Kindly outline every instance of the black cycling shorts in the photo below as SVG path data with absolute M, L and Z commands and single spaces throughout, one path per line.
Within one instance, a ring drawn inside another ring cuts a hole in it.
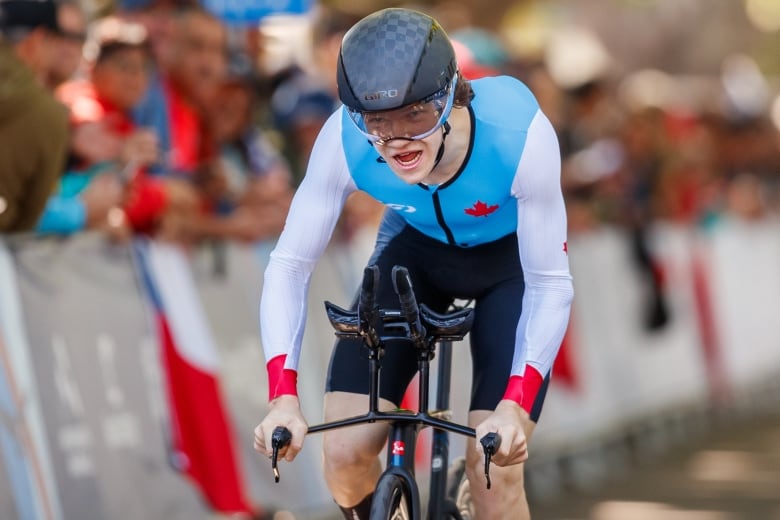
M 407 225 L 374 255 L 380 270 L 380 281 L 377 300 L 380 307 L 399 308 L 398 298 L 393 288 L 391 272 L 395 264 L 408 268 L 418 303 L 424 303 L 434 311 L 445 312 L 454 299 L 474 299 L 474 322 L 469 336 L 473 371 L 470 410 L 493 410 L 504 395 L 512 365 L 516 339 L 516 330 L 522 307 L 524 284 L 515 233 L 490 243 L 468 248 L 448 245 L 431 238 Z M 367 351 L 359 340 L 338 339 L 330 361 L 326 390 L 367 394 L 369 385 Z M 380 396 L 398 405 L 417 370 L 417 363 L 414 347 L 405 341 L 389 341 L 386 347 L 380 375 Z M 545 380 L 531 411 L 531 420 L 538 421 L 549 377 Z M 462 380 L 466 374 L 452 374 L 452 382 Z M 464 355 L 456 343 L 452 356 Z

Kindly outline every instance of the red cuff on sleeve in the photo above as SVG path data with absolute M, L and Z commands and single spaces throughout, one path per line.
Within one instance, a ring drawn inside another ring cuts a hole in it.
M 527 365 L 523 376 L 515 375 L 510 377 L 503 399 L 512 400 L 516 402 L 525 410 L 530 413 L 539 391 L 543 383 L 543 377 L 537 370 L 532 367 Z
M 521 405 L 523 400 L 523 377 L 518 375 L 512 375 L 509 379 L 508 384 L 502 399 L 507 400 L 511 400 Z
M 268 381 L 269 401 L 281 395 L 293 395 L 297 396 L 297 371 L 290 369 L 284 369 L 286 359 L 286 355 L 282 354 L 273 358 L 267 363 Z

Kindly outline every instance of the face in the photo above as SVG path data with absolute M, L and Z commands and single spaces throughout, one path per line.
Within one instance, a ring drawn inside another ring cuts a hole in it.
M 349 111 L 350 116 L 360 132 L 369 139 L 394 173 L 405 182 L 412 184 L 423 182 L 430 177 L 433 169 L 436 165 L 436 158 L 443 140 L 443 124 L 451 114 L 455 91 L 454 82 L 449 88 L 431 98 L 395 109 L 384 111 L 363 112 Z
M 176 39 L 172 56 L 171 71 L 179 85 L 186 89 L 189 94 L 199 101 L 207 102 L 215 93 L 225 75 L 226 63 L 226 36 L 223 26 L 218 20 L 201 13 L 190 13 L 180 20 L 176 32 Z
M 84 15 L 78 6 L 65 3 L 58 8 L 58 22 L 62 30 L 60 34 L 52 35 L 53 42 L 50 67 L 48 76 L 50 85 L 54 87 L 66 81 L 72 77 L 81 62 L 82 49 L 86 36 L 86 21 Z
M 219 95 L 214 98 L 213 103 L 210 107 L 211 129 L 216 139 L 220 141 L 227 141 L 241 135 L 249 125 L 252 106 L 251 92 L 249 88 L 238 84 L 224 84 L 219 91 Z
M 129 22 L 138 23 L 146 29 L 149 46 L 156 61 L 163 63 L 170 62 L 170 55 L 174 38 L 176 25 L 176 7 L 171 2 L 151 2 L 148 6 L 142 9 L 126 11 L 122 13 L 122 17 Z
M 129 47 L 117 50 L 96 64 L 92 72 L 92 81 L 96 90 L 100 96 L 114 104 L 121 110 L 129 110 L 140 100 L 146 90 L 148 79 L 148 58 L 146 52 L 139 48 Z

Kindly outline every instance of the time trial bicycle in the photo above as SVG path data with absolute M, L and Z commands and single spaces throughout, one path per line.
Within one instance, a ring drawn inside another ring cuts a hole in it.
M 380 277 L 378 266 L 369 266 L 365 268 L 356 310 L 346 310 L 330 302 L 325 302 L 327 316 L 338 337 L 360 339 L 368 352 L 369 378 L 369 410 L 362 415 L 310 426 L 307 434 L 367 423 L 390 422 L 390 428 L 386 451 L 386 465 L 375 487 L 370 516 L 370 520 L 420 520 L 425 517 L 429 520 L 470 520 L 474 514 L 470 503 L 469 483 L 465 476 L 465 462 L 462 457 L 450 468 L 448 432 L 470 437 L 476 437 L 475 429 L 451 421 L 449 407 L 452 343 L 464 339 L 473 322 L 473 308 L 466 307 L 444 314 L 436 313 L 423 304 L 418 305 L 407 269 L 396 265 L 392 271 L 394 289 L 399 296 L 399 309 L 384 309 L 377 306 L 375 293 Z M 386 340 L 408 340 L 414 345 L 418 364 L 418 411 L 398 409 L 387 413 L 378 409 L 380 371 Z M 415 449 L 419 432 L 426 427 L 433 427 L 429 488 L 425 513 L 415 474 Z M 278 426 L 273 432 L 271 463 L 276 483 L 279 481 L 278 452 L 292 440 L 289 430 Z M 480 440 L 485 456 L 484 470 L 488 489 L 491 485 L 489 472 L 491 459 L 498 449 L 501 439 L 497 433 L 489 433 Z M 435 358 L 437 343 L 440 347 L 437 377 L 436 408 L 429 411 L 430 362 Z

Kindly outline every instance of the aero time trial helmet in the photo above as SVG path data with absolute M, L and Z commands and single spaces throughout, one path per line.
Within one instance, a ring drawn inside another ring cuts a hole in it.
M 388 8 L 369 15 L 351 28 L 344 37 L 338 59 L 337 78 L 339 97 L 360 130 L 374 142 L 397 138 L 406 139 L 419 139 L 430 135 L 446 121 L 452 107 L 457 77 L 457 64 L 452 44 L 442 27 L 431 17 L 420 12 L 401 8 Z M 415 107 L 411 113 L 394 113 L 401 107 Z

